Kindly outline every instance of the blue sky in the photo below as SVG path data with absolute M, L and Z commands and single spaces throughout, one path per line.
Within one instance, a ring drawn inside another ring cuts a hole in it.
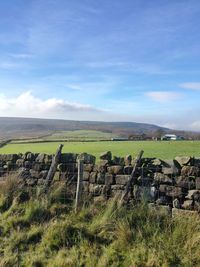
M 0 2 L 0 116 L 40 117 L 85 120 L 131 121 L 152 123 L 178 129 L 200 130 L 200 108 L 199 104 L 200 90 L 200 0 L 123 0 L 73 0 L 9 0 Z

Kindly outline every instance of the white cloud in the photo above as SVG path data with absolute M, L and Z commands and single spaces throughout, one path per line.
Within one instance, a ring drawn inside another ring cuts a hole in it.
M 189 130 L 190 129 L 194 131 L 200 131 L 200 121 L 196 121 L 192 122 L 189 126 Z
M 7 116 L 40 117 L 64 117 L 74 113 L 79 114 L 97 113 L 101 111 L 101 110 L 91 106 L 72 102 L 60 99 L 55 98 L 51 98 L 44 100 L 36 97 L 29 91 L 21 94 L 15 98 L 9 98 L 3 95 L 0 95 L 0 116 Z
M 167 102 L 179 99 L 182 96 L 178 93 L 165 91 L 150 91 L 152 92 L 148 92 L 144 94 L 153 100 L 153 101 L 160 102 Z
M 200 82 L 186 82 L 188 83 L 183 83 L 179 84 L 180 87 L 185 89 L 194 90 L 200 90 Z

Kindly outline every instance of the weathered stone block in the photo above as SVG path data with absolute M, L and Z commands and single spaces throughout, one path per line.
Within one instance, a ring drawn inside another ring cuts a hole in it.
M 194 201 L 200 202 L 200 191 L 198 190 L 189 190 L 187 195 L 186 198 L 187 199 L 192 200 L 196 200 Z
M 102 160 L 106 160 L 110 162 L 112 158 L 112 154 L 111 151 L 106 151 L 108 152 L 105 152 L 100 155 L 100 159 Z
M 110 193 L 111 191 L 110 195 L 111 197 L 120 196 L 121 196 L 123 192 L 125 187 L 122 185 L 111 185 L 111 189 Z
M 105 184 L 105 174 L 103 173 L 98 173 L 97 176 L 97 181 L 96 179 L 97 184 Z
M 100 166 L 105 167 L 109 166 L 110 162 L 107 160 L 100 160 L 98 164 Z
M 124 174 L 129 175 L 132 173 L 133 169 L 133 167 L 131 166 L 124 166 Z
M 175 158 L 175 159 L 181 167 L 185 165 L 189 165 L 190 161 L 191 161 L 191 157 L 185 156 L 180 156 L 182 157 L 178 156 L 176 157 Z
M 173 200 L 173 208 L 177 208 L 180 209 L 181 208 L 181 204 L 179 200 L 179 198 L 178 200 L 177 198 Z
M 174 160 L 167 160 L 164 162 L 164 166 L 162 168 L 162 172 L 166 175 L 178 175 L 180 171 L 177 165 L 176 165 Z
M 198 167 L 192 166 L 183 166 L 182 170 L 181 171 L 181 175 L 184 176 L 199 176 L 200 174 L 200 169 Z
M 7 171 L 11 171 L 15 169 L 16 165 L 17 164 L 15 164 L 11 161 L 7 161 L 6 164 L 7 168 L 6 166 Z
M 189 177 L 180 176 L 176 178 L 176 184 L 180 187 L 184 188 L 188 190 L 189 189 L 195 189 L 195 185 L 196 187 L 194 179 L 192 179 Z
M 193 210 L 194 205 L 194 201 L 192 200 L 185 200 L 183 204 L 182 203 L 182 208 L 188 210 Z
M 193 158 L 193 165 L 200 168 L 200 158 Z
M 17 158 L 18 160 L 18 155 L 16 154 L 0 154 L 0 161 L 5 162 L 9 161 L 14 162 L 16 162 Z
M 33 169 L 36 171 L 41 171 L 43 167 L 43 164 L 39 162 L 34 162 L 32 168 Z
M 24 159 L 18 159 L 16 162 L 16 166 L 19 168 L 24 166 Z
M 153 159 L 152 158 L 151 163 L 152 165 L 156 167 L 155 168 L 158 166 L 161 166 L 163 163 L 163 161 L 157 158 Z
M 26 160 L 24 163 L 24 167 L 28 169 L 31 169 L 32 167 L 32 163 L 30 161 Z
M 124 159 L 120 157 L 114 156 L 112 160 L 112 165 L 122 165 L 123 167 L 124 163 Z
M 85 153 L 82 153 L 77 156 L 77 160 L 82 160 L 84 164 L 95 164 L 96 158 L 95 156 Z
M 45 154 L 44 161 L 45 164 L 50 165 L 52 161 L 53 157 L 53 155 L 51 155 Z
M 120 165 L 114 165 L 116 166 L 111 166 L 107 168 L 109 174 L 122 174 L 123 172 L 123 167 Z
M 130 178 L 130 176 L 128 175 L 116 175 L 115 179 L 116 183 L 116 184 L 125 185 L 126 185 Z
M 93 171 L 94 165 L 92 164 L 84 164 L 84 171 L 91 172 Z
M 75 163 L 77 159 L 78 154 L 74 153 L 62 153 L 60 158 L 60 162 L 63 163 Z
M 195 181 L 197 191 L 198 190 L 200 190 L 200 177 L 197 177 Z
M 166 196 L 169 196 L 173 198 L 182 198 L 184 194 L 182 188 L 180 187 L 165 185 L 164 184 L 159 186 L 159 191 L 162 193 L 166 194 Z
M 126 155 L 124 158 L 124 162 L 126 166 L 132 165 L 131 164 L 132 160 L 132 156 L 130 155 Z
M 91 174 L 90 172 L 89 182 L 93 184 L 97 183 L 96 182 L 97 174 L 97 172 L 92 172 Z
M 114 178 L 112 174 L 106 173 L 105 176 L 105 185 L 112 185 L 114 182 Z
M 35 160 L 35 154 L 30 152 L 26 152 L 25 155 L 25 160 L 30 161 L 31 161 L 31 162 Z
M 44 163 L 45 155 L 44 153 L 40 153 L 37 157 L 35 161 L 40 163 Z
M 90 173 L 85 171 L 83 173 L 83 181 L 89 181 Z
M 187 216 L 185 217 L 195 216 L 195 218 L 198 214 L 198 212 L 196 211 L 184 210 L 182 209 L 172 208 L 172 217 L 184 217 Z
M 168 176 L 162 173 L 156 172 L 154 175 L 154 182 L 156 182 L 158 184 L 167 184 L 171 185 L 173 183 L 172 179 Z
M 89 190 L 90 194 L 95 195 L 93 196 L 98 196 L 102 194 L 104 194 L 106 187 L 105 185 L 98 185 L 90 184 L 89 186 Z
M 94 169 L 92 170 L 95 171 L 103 173 L 106 173 L 107 171 L 107 165 L 95 165 Z

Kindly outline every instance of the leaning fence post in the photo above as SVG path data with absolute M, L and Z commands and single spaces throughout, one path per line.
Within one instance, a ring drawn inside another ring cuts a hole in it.
M 54 157 L 53 157 L 51 165 L 49 170 L 48 173 L 45 183 L 45 191 L 46 193 L 53 179 L 57 169 L 58 164 L 60 159 L 61 153 L 63 147 L 62 143 L 58 148 Z
M 133 170 L 131 174 L 128 182 L 123 193 L 122 194 L 120 201 L 119 205 L 120 203 L 120 207 L 121 206 L 125 198 L 128 194 L 130 190 L 132 185 L 135 181 L 136 177 L 135 176 L 137 168 L 140 163 L 142 156 L 144 152 L 145 151 L 141 150 L 136 159 L 135 164 Z
M 76 192 L 75 207 L 75 211 L 76 213 L 79 209 L 80 204 L 81 200 L 82 185 L 83 175 L 83 162 L 82 160 L 78 160 L 78 174 L 77 185 Z

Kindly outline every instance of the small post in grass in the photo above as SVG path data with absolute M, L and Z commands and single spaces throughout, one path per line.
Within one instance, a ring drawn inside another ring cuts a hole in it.
M 76 192 L 75 207 L 75 213 L 77 213 L 80 207 L 82 188 L 83 172 L 83 162 L 82 160 L 78 160 L 78 174 L 77 185 Z

